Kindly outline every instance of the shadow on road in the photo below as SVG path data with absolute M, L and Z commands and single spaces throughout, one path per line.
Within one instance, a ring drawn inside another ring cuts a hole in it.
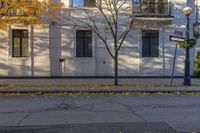
M 19 127 L 0 127 L 0 133 L 178 133 L 166 123 L 159 123 L 145 122 L 137 123 L 139 122 L 135 123 L 112 123 L 92 124 L 69 124 L 65 125 L 39 126 Z

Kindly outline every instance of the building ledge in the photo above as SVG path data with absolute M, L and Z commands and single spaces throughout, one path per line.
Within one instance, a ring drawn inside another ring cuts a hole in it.
M 136 16 L 136 20 L 150 21 L 173 21 L 174 19 L 174 17 L 172 16 Z

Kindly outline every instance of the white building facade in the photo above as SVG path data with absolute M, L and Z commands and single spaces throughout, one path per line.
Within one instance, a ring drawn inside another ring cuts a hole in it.
M 96 34 L 91 31 L 81 29 L 66 24 L 64 25 L 55 25 L 49 24 L 46 28 L 42 28 L 36 25 L 32 27 L 16 25 L 11 26 L 8 30 L 2 30 L 0 33 L 0 77 L 52 77 L 67 76 L 71 77 L 86 76 L 113 76 L 113 60 L 110 56 L 105 46 L 101 41 Z M 143 28 L 131 31 L 127 37 L 122 47 L 119 52 L 119 76 L 131 77 L 150 76 L 157 76 L 161 77 L 170 76 L 172 72 L 174 57 L 176 43 L 169 41 L 169 35 L 185 37 L 186 18 L 182 12 L 184 7 L 189 6 L 195 10 L 195 0 L 149 0 L 143 12 L 137 17 L 138 21 L 145 22 Z M 178 47 L 174 76 L 183 76 L 184 74 L 185 49 Z M 77 6 L 77 2 L 82 3 L 82 7 L 87 6 L 88 0 L 62 0 L 66 7 L 73 7 L 78 10 L 77 8 L 83 8 L 79 5 Z M 193 73 L 193 68 L 195 55 L 200 49 L 200 42 L 198 41 L 195 47 L 190 50 L 191 72 L 191 76 Z M 190 17 L 190 29 L 192 34 L 192 25 L 196 20 L 196 14 L 194 10 Z M 135 0 L 132 2 L 140 2 Z M 160 1 L 161 5 L 158 4 Z

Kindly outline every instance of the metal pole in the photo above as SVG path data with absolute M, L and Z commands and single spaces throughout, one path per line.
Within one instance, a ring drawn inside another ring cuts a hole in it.
M 196 0 L 195 3 L 196 1 L 195 5 L 196 13 L 196 21 L 198 21 L 199 12 L 198 5 L 198 1 Z
M 173 67 L 172 71 L 171 80 L 171 88 L 173 85 L 173 81 L 175 68 L 176 63 L 177 49 L 177 44 L 178 46 L 177 42 L 176 45 L 174 55 Z
M 183 85 L 187 86 L 191 86 L 190 70 L 190 53 L 189 48 L 186 48 L 185 53 L 185 73 Z M 186 38 L 188 41 L 190 37 L 190 33 L 189 26 L 190 26 L 189 23 L 189 14 L 187 17 L 187 27 Z

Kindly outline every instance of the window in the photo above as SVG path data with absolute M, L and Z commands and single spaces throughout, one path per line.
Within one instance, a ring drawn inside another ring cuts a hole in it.
M 143 31 L 142 32 L 142 57 L 158 57 L 159 55 L 159 31 L 151 30 L 145 30 Z
M 92 31 L 80 30 L 79 29 L 76 33 L 76 56 L 79 57 L 92 57 Z
M 140 8 L 141 11 L 140 12 L 144 14 L 149 14 L 149 15 L 153 14 L 160 15 L 168 15 L 169 11 L 169 5 L 168 0 L 133 0 L 134 5 L 135 4 L 139 4 L 138 3 L 142 4 Z
M 140 4 L 140 0 L 132 0 L 132 3 L 135 4 Z
M 74 7 L 95 7 L 96 3 L 96 0 L 73 0 L 73 4 L 72 2 L 73 6 Z
M 12 30 L 12 56 L 15 57 L 27 57 L 28 55 L 28 30 Z

